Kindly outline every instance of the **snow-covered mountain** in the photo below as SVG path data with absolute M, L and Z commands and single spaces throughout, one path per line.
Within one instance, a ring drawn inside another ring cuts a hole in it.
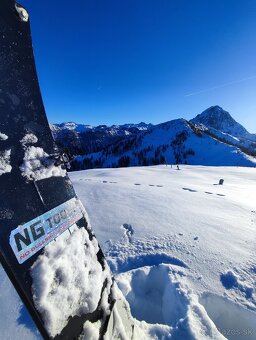
M 197 124 L 202 124 L 208 128 L 214 131 L 219 131 L 225 136 L 229 136 L 235 140 L 238 139 L 242 143 L 246 142 L 244 141 L 256 142 L 256 134 L 252 134 L 247 131 L 242 125 L 235 121 L 233 117 L 226 111 L 219 106 L 212 106 L 201 113 L 191 120 L 192 123 Z
M 113 125 L 111 126 L 101 125 L 94 127 L 90 125 L 78 124 L 71 122 L 56 124 L 50 124 L 54 139 L 61 148 L 68 149 L 71 154 L 86 154 L 94 152 L 101 151 L 105 147 L 114 143 L 127 136 L 132 136 L 137 134 L 141 131 L 145 131 L 153 125 L 151 124 L 147 124 L 143 122 L 136 124 Z
M 250 166 L 256 166 L 256 160 L 253 156 L 249 155 L 250 151 L 246 149 L 247 153 L 242 151 L 240 147 L 214 134 L 205 127 L 196 125 L 183 119 L 177 119 L 151 127 L 146 131 L 142 132 L 135 136 L 131 136 L 109 146 L 100 152 L 90 154 L 76 157 L 73 165 L 76 170 L 87 168 L 102 167 L 114 167 L 165 164 L 182 164 L 207 165 Z
M 79 124 L 78 124 L 74 122 L 65 122 L 67 123 L 54 124 L 50 124 L 51 129 L 54 135 L 57 136 L 59 135 L 57 134 L 64 130 L 74 131 L 80 133 L 81 133 L 85 132 L 94 128 L 91 125 Z
M 54 135 L 58 136 L 58 132 L 59 133 L 64 130 L 74 131 L 78 133 L 84 133 L 92 130 L 94 131 L 106 129 L 104 130 L 109 131 L 111 130 L 118 134 L 120 131 L 133 129 L 143 130 L 147 130 L 152 124 L 147 124 L 143 122 L 137 124 L 133 124 L 113 125 L 109 127 L 105 125 L 101 125 L 94 127 L 91 125 L 82 124 L 78 124 L 74 122 L 65 122 L 67 123 L 54 124 L 50 124 L 51 129 L 54 134 Z
M 190 121 L 183 119 L 178 119 L 155 125 L 143 123 L 107 126 L 103 125 L 96 127 L 72 123 L 65 123 L 52 125 L 53 135 L 60 146 L 69 150 L 76 156 L 72 164 L 72 169 L 76 170 L 99 167 L 114 167 L 165 164 L 163 163 L 176 164 L 215 165 L 256 166 L 256 135 L 250 133 L 240 124 L 235 121 L 229 113 L 218 106 L 212 106 Z

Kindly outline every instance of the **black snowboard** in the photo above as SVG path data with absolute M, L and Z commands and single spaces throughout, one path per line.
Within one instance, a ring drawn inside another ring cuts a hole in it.
M 63 175 L 64 165 L 54 143 L 46 116 L 41 96 L 35 67 L 28 16 L 25 10 L 13 0 L 0 0 L 0 7 L 0 153 L 0 259 L 4 268 L 34 320 L 40 332 L 45 339 L 51 338 L 45 326 L 43 317 L 37 309 L 34 303 L 32 289 L 32 279 L 30 273 L 31 267 L 44 251 L 44 246 L 55 239 L 75 222 L 81 228 L 86 228 L 91 240 L 95 237 L 87 227 L 87 222 L 76 196 L 72 184 L 67 175 Z M 104 318 L 100 333 L 102 337 L 107 327 L 108 318 L 104 317 L 99 302 L 98 306 L 91 314 L 70 317 L 66 325 L 54 339 L 76 339 L 82 331 L 84 322 L 88 320 L 94 322 Z M 98 261 L 101 265 L 102 270 L 105 270 L 105 261 L 100 249 L 97 254 Z M 27 164 L 24 159 L 29 151 L 34 151 L 35 159 L 27 157 Z M 109 301 L 110 309 L 114 302 L 109 293 Z M 47 173 L 48 168 L 56 169 L 52 174 Z M 41 150 L 44 154 L 37 153 L 36 150 Z

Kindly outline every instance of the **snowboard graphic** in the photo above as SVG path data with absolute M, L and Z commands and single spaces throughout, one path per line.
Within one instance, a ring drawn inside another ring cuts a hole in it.
M 72 184 L 67 175 L 64 163 L 64 157 L 59 154 L 54 143 L 46 116 L 40 92 L 34 60 L 29 23 L 29 16 L 26 10 L 13 0 L 1 0 L 0 7 L 0 182 L 0 261 L 34 320 L 44 339 L 76 339 L 83 333 L 85 325 L 97 325 L 100 340 L 105 334 L 118 336 L 119 332 L 115 328 L 113 311 L 123 309 L 124 324 L 128 337 L 132 337 L 133 325 L 124 301 L 116 303 L 115 284 L 98 243 L 89 225 L 86 212 L 76 196 Z

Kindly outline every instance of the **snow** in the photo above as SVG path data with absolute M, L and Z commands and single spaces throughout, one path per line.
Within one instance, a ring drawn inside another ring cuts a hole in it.
M 2 267 L 0 265 L 0 299 L 1 303 L 0 316 L 0 323 L 1 339 L 10 340 L 22 339 L 31 340 L 37 340 L 42 339 L 37 330 L 28 312 L 22 303 L 16 291 L 6 275 Z
M 0 141 L 3 140 L 1 141 L 6 140 L 8 139 L 8 136 L 5 134 L 0 132 Z
M 28 22 L 29 16 L 27 11 L 19 5 L 17 4 L 15 4 L 16 11 L 17 11 L 21 20 L 25 22 Z
M 20 141 L 23 146 L 24 147 L 25 147 L 29 144 L 34 144 L 38 142 L 38 138 L 32 133 L 29 133 L 25 135 L 21 140 L 22 141 Z
M 150 340 L 163 339 L 169 339 L 171 334 L 171 327 L 166 325 L 156 324 L 149 324 L 144 321 L 139 321 L 133 318 L 131 315 L 130 307 L 127 301 L 124 297 L 120 290 L 114 281 L 112 289 L 112 293 L 113 297 L 116 301 L 113 308 L 108 324 L 107 332 L 104 336 L 104 340 L 120 339 L 127 340 L 135 340 L 146 339 Z M 88 339 L 85 336 L 84 339 Z
M 227 289 L 237 289 L 241 292 L 245 294 L 246 298 L 251 299 L 253 299 L 253 294 L 255 293 L 255 289 L 251 286 L 248 286 L 241 281 L 240 280 L 238 275 L 231 270 L 230 270 L 225 273 L 223 273 L 220 275 L 220 279 L 223 286 Z
M 50 159 L 48 154 L 40 147 L 28 146 L 30 147 L 25 148 L 25 152 L 23 162 L 20 168 L 22 175 L 28 179 L 26 180 L 35 180 L 35 181 L 51 177 L 53 176 L 58 177 L 58 176 L 62 177 L 66 177 L 66 170 L 62 169 L 61 165 L 56 166 L 53 159 Z
M 125 321 L 127 317 L 127 314 L 129 318 L 129 312 L 123 315 L 122 312 L 126 310 L 121 306 L 123 305 L 119 306 L 122 308 L 119 308 L 118 303 L 122 304 L 123 303 L 119 300 L 120 301 L 116 301 L 111 314 L 108 326 L 108 328 L 110 328 L 104 336 L 104 340 L 119 339 L 125 340 L 129 340 L 134 337 L 134 340 L 137 340 L 137 338 L 131 324 L 128 322 L 127 324 L 122 321 Z M 122 315 L 124 316 L 122 319 Z
M 67 123 L 55 124 L 50 124 L 51 131 L 54 133 L 55 133 L 66 130 L 73 131 L 80 133 L 84 133 L 88 131 L 93 129 L 92 125 L 78 124 L 74 122 L 65 122 Z
M 249 310 L 242 307 L 228 299 L 224 296 L 220 296 L 210 293 L 206 293 L 201 296 L 200 301 L 204 306 L 209 316 L 214 322 L 223 335 L 229 339 L 240 340 L 238 339 L 251 340 L 255 340 L 255 313 L 253 313 Z
M 171 336 L 177 339 L 225 339 L 218 331 L 216 327 L 207 314 L 203 306 L 199 303 L 196 295 L 192 294 L 182 281 L 184 281 L 185 272 L 178 267 L 166 265 L 160 265 L 151 267 L 144 267 L 121 274 L 117 278 L 118 284 L 130 304 L 132 310 L 132 314 L 139 320 L 145 320 L 150 324 L 165 324 L 171 326 L 169 332 Z
M 154 126 L 146 132 L 141 135 L 136 146 L 121 149 L 119 153 L 114 153 L 102 151 L 95 154 L 90 154 L 74 158 L 78 161 L 82 162 L 84 158 L 89 158 L 92 156 L 94 160 L 101 159 L 105 168 L 112 167 L 112 164 L 117 164 L 121 156 L 128 156 L 130 159 L 130 166 L 139 165 L 138 153 L 141 152 L 145 154 L 145 158 L 149 161 L 155 158 L 155 152 L 158 148 L 162 149 L 162 155 L 168 164 L 176 164 L 177 160 L 176 156 L 180 153 L 181 161 L 178 163 L 185 163 L 193 165 L 222 166 L 235 166 L 256 167 L 256 158 L 248 155 L 243 152 L 237 147 L 222 142 L 205 133 L 200 137 L 194 133 L 191 127 L 187 121 L 183 119 L 177 119 Z M 184 140 L 180 145 L 179 134 L 186 136 Z M 219 137 L 224 137 L 220 131 Z M 225 138 L 231 141 L 231 138 Z M 148 147 L 149 151 L 145 152 Z M 192 149 L 193 153 L 189 153 Z
M 247 139 L 252 141 L 256 140 L 256 134 L 250 134 L 242 125 L 235 121 L 229 113 L 218 106 L 212 106 L 207 109 L 190 121 L 196 123 L 200 123 L 204 125 L 209 128 L 212 128 L 223 133 L 226 133 L 232 136 L 237 137 L 240 139 Z
M 80 315 L 93 312 L 96 308 L 100 300 L 102 287 L 105 280 L 109 275 L 108 271 L 104 271 L 97 259 L 98 246 L 95 239 L 93 243 L 89 239 L 89 235 L 84 228 L 79 229 L 76 225 L 73 232 L 70 237 L 67 233 L 63 236 L 58 237 L 55 241 L 46 246 L 44 254 L 39 257 L 34 264 L 31 270 L 31 274 L 33 281 L 32 285 L 34 302 L 38 310 L 42 313 L 46 328 L 51 336 L 56 336 L 66 326 L 69 316 Z
M 0 152 L 0 176 L 6 173 L 7 173 L 11 172 L 12 168 L 11 164 L 10 166 L 11 149 L 7 149 L 9 150 L 1 151 Z
M 90 217 L 92 227 L 111 267 L 119 287 L 129 302 L 134 321 L 134 339 L 200 339 L 255 339 L 256 329 L 256 303 L 255 226 L 256 222 L 255 199 L 255 168 L 190 166 L 181 165 L 179 171 L 169 166 L 162 166 L 110 169 L 98 169 L 69 173 L 73 184 Z M 70 238 L 58 238 L 56 242 L 47 246 L 47 252 L 39 259 L 32 271 L 46 273 L 46 277 L 35 274 L 35 299 L 46 315 L 53 315 L 51 320 L 46 321 L 53 332 L 59 331 L 56 323 L 65 323 L 65 311 L 60 296 L 51 297 L 52 271 L 59 266 L 69 275 L 76 265 L 68 258 L 69 250 L 64 246 L 76 247 L 87 234 L 75 234 L 80 231 L 75 228 Z M 5 288 L 9 286 L 4 275 L 0 272 L 3 285 L 1 291 L 6 293 L 0 296 L 1 306 L 9 301 L 15 305 L 16 312 L 9 316 L 10 320 L 6 321 L 6 317 L 1 315 L 0 328 L 5 327 L 5 333 L 13 335 L 12 340 L 18 334 L 19 340 L 27 338 L 24 332 L 28 332 L 33 340 L 38 337 L 32 330 L 31 323 L 20 324 L 20 303 L 13 291 Z M 97 339 L 100 324 L 85 323 L 84 330 L 84 338 Z M 125 326 L 120 318 L 121 312 L 117 309 L 114 314 L 121 331 Z M 77 299 L 76 287 L 73 292 L 67 281 L 71 298 Z M 101 278 L 94 280 L 89 296 L 96 289 L 95 282 L 100 282 Z M 106 293 L 100 303 L 107 310 Z M 115 296 L 122 301 L 120 294 L 116 288 Z M 218 185 L 220 177 L 224 179 L 224 185 Z M 90 255 L 85 258 L 91 264 Z M 57 300 L 61 306 L 57 311 Z M 49 307 L 49 299 L 54 303 Z
M 93 323 L 87 320 L 84 325 L 83 334 L 81 337 L 82 340 L 82 338 L 92 340 L 98 340 L 99 338 L 100 331 L 101 325 L 100 321 Z
M 232 329 L 233 333 L 242 331 L 241 322 L 237 327 L 236 314 L 242 320 L 254 320 L 245 326 L 256 335 L 256 307 L 255 284 L 256 280 L 255 259 L 255 225 L 256 221 L 255 202 L 255 168 L 190 166 L 180 165 L 180 171 L 168 166 L 143 167 L 111 169 L 97 169 L 70 173 L 70 175 L 78 195 L 87 209 L 93 228 L 119 284 L 124 274 L 132 277 L 126 281 L 131 283 L 135 275 L 130 272 L 145 272 L 145 267 L 158 267 L 164 264 L 170 266 L 170 270 L 178 267 L 186 276 L 185 289 L 181 275 L 178 281 L 187 295 L 190 290 L 195 298 L 195 308 L 189 303 L 193 326 L 197 324 L 208 332 L 212 327 L 210 321 L 205 319 L 205 309 L 209 316 L 214 312 L 213 322 L 226 334 L 228 329 Z M 223 279 L 230 270 L 236 277 L 236 283 L 228 287 Z M 219 304 L 229 311 L 226 320 L 218 309 Z M 139 310 L 135 317 L 150 322 Z M 205 303 L 207 296 L 211 296 L 212 307 Z M 127 296 L 126 285 L 120 285 L 121 290 Z M 135 293 L 135 286 L 131 285 L 130 296 Z M 218 185 L 220 177 L 224 179 L 224 186 Z M 130 299 L 132 313 L 137 310 Z M 186 336 L 191 333 L 194 327 L 187 328 Z M 158 279 L 157 286 L 162 285 L 163 279 Z M 194 338 L 201 338 L 194 329 Z M 220 317 L 222 321 L 221 328 L 218 321 Z M 158 322 L 167 322 L 160 318 Z M 237 339 L 232 334 L 230 339 Z M 155 314 L 151 312 L 153 319 Z M 185 318 L 189 318 L 187 312 Z M 204 322 L 209 326 L 203 326 Z M 201 313 L 204 317 L 202 322 Z
M 24 151 L 24 156 L 23 163 L 20 167 L 23 176 L 30 180 L 39 180 L 47 178 L 54 176 L 59 176 L 63 177 L 66 176 L 66 170 L 62 169 L 61 165 L 56 166 L 54 160 L 50 158 L 48 154 L 40 147 L 31 146 L 30 144 L 34 144 L 38 142 L 37 136 L 32 133 L 27 133 L 20 141 L 23 147 Z

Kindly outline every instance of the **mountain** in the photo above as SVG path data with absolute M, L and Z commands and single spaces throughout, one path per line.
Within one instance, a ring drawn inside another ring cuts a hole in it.
M 79 133 L 88 131 L 89 130 L 93 129 L 94 128 L 90 125 L 80 124 L 78 124 L 74 122 L 65 122 L 67 123 L 55 124 L 50 124 L 51 130 L 52 130 L 54 134 L 58 135 L 59 132 L 65 130 L 74 131 Z
M 220 131 L 224 134 L 229 135 L 232 137 L 238 138 L 240 142 L 251 141 L 256 143 L 256 134 L 250 134 L 242 125 L 235 121 L 233 117 L 226 111 L 219 106 L 212 106 L 207 109 L 190 121 L 194 124 L 201 124 L 210 129 Z
M 212 106 L 190 121 L 183 119 L 178 119 L 155 125 L 142 123 L 138 124 L 113 125 L 109 127 L 104 125 L 96 127 L 72 123 L 54 124 L 52 128 L 53 134 L 59 146 L 66 148 L 75 156 L 72 165 L 72 170 L 76 170 L 100 167 L 116 167 L 145 165 L 154 165 L 167 163 L 172 164 L 217 165 L 242 166 L 256 166 L 256 135 L 250 133 L 240 124 L 235 121 L 229 113 L 218 106 Z
M 148 130 L 153 125 L 142 122 L 138 124 L 130 124 L 106 126 L 107 125 L 101 125 L 94 127 L 90 125 L 78 124 L 71 122 L 56 124 L 50 124 L 53 136 L 58 146 L 64 149 L 69 151 L 72 155 L 77 154 L 86 154 L 101 151 L 105 147 L 117 142 L 124 138 L 128 136 L 133 136 L 138 134 L 139 132 Z
M 135 136 L 130 136 L 105 148 L 100 152 L 90 154 L 76 157 L 73 163 L 73 169 L 79 170 L 79 169 L 99 167 L 115 167 L 166 164 L 183 164 L 206 165 L 214 165 L 218 166 L 222 165 L 233 166 L 256 166 L 256 159 L 243 151 L 235 145 L 223 141 L 209 131 L 206 127 L 198 126 L 183 119 L 178 119 L 154 126 L 146 131 L 140 133 Z

